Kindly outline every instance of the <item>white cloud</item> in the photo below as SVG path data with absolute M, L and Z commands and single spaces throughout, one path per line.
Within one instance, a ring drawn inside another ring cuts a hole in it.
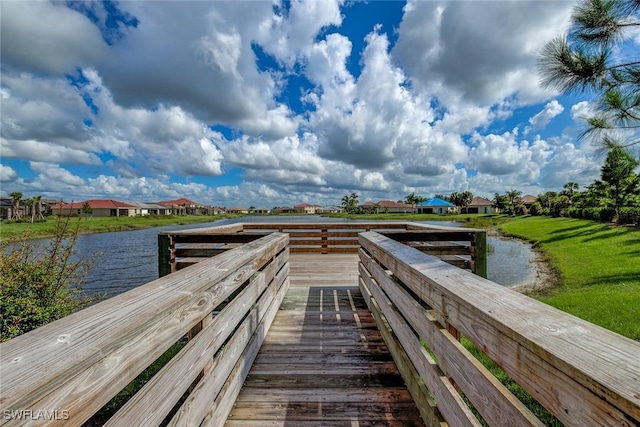
M 550 95 L 538 87 L 535 63 L 540 50 L 553 37 L 566 31 L 572 6 L 571 2 L 526 2 L 518 1 L 436 2 L 410 1 L 405 8 L 405 14 L 399 30 L 399 40 L 392 55 L 403 65 L 411 80 L 417 87 L 449 98 L 452 91 L 461 95 L 467 101 L 490 105 L 512 96 L 517 96 L 520 102 L 529 103 L 542 101 Z
M 470 149 L 468 165 L 481 173 L 492 175 L 516 175 L 520 181 L 532 181 L 537 179 L 547 159 L 552 153 L 545 141 L 537 139 L 530 143 L 525 140 L 517 141 L 514 133 L 508 132 L 501 135 L 490 134 L 486 135 L 475 134 L 472 141 L 477 145 Z
M 394 35 L 382 33 L 380 25 L 368 30 L 363 51 L 352 52 L 358 42 L 342 20 L 351 10 L 343 0 L 316 2 L 186 2 L 120 2 L 117 7 L 138 19 L 137 27 L 106 28 L 107 12 L 100 3 L 77 3 L 71 7 L 91 9 L 98 21 L 94 24 L 81 14 L 56 2 L 2 2 L 2 52 L 0 138 L 3 157 L 29 161 L 36 178 L 24 181 L 12 167 L 2 166 L 0 174 L 21 192 L 142 200 L 188 197 L 206 204 L 248 205 L 294 204 L 300 202 L 335 204 L 349 191 L 359 192 L 362 200 L 401 199 L 412 191 L 427 195 L 466 190 L 487 195 L 513 187 L 529 192 L 573 180 L 581 182 L 597 172 L 586 148 L 568 144 L 572 133 L 528 141 L 516 125 L 529 119 L 530 129 L 542 129 L 563 111 L 561 103 L 539 88 L 534 65 L 541 45 L 567 28 L 570 2 L 407 2 L 403 21 Z M 508 122 L 521 106 L 546 101 L 538 115 Z M 575 121 L 591 109 L 587 100 L 570 107 Z M 239 178 L 217 178 L 231 169 L 245 181 L 235 184 Z M 308 110 L 294 112 L 300 102 Z M 49 51 L 43 47 L 48 40 L 54 45 Z
M 532 130 L 539 130 L 545 128 L 550 122 L 553 118 L 559 115 L 564 111 L 564 107 L 556 100 L 553 100 L 545 105 L 544 109 L 529 119 L 529 123 L 531 124 Z
M 3 65 L 45 74 L 73 73 L 76 67 L 83 67 L 101 60 L 107 55 L 107 46 L 98 30 L 87 17 L 66 7 L 64 4 L 45 1 L 30 1 L 18 2 L 0 2 L 0 27 Z
M 594 114 L 595 110 L 594 106 L 590 102 L 586 101 L 581 101 L 571 107 L 571 116 L 574 121 L 583 121 Z
M 81 177 L 74 175 L 69 171 L 56 165 L 53 165 L 49 163 L 37 162 L 30 162 L 31 169 L 39 174 L 37 181 L 39 181 L 44 188 L 51 182 L 55 182 L 56 184 L 64 187 L 68 186 L 72 187 L 85 185 L 85 181 Z
M 299 54 L 313 44 L 315 36 L 324 28 L 330 25 L 340 26 L 342 19 L 340 7 L 344 2 L 343 0 L 305 1 L 295 0 L 289 3 L 288 12 L 281 7 L 279 12 L 261 22 L 256 35 L 256 39 L 268 53 L 272 54 L 282 62 L 292 66 Z
M 99 157 L 92 153 L 88 153 L 84 151 L 56 145 L 49 143 L 30 140 L 9 140 L 4 138 L 0 138 L 0 144 L 3 157 L 24 159 L 39 162 L 97 165 L 101 164 Z
M 17 174 L 15 170 L 11 167 L 6 165 L 0 164 L 0 182 L 5 182 L 3 183 L 15 181 L 17 178 Z

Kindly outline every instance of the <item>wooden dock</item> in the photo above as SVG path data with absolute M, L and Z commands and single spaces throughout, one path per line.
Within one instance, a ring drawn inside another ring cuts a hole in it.
M 358 287 L 358 258 L 357 254 L 329 255 L 300 253 L 291 255 L 290 287 L 268 333 L 227 421 L 227 426 L 370 426 L 374 425 L 405 426 L 423 425 L 421 418 Z
M 350 223 L 319 224 L 240 224 L 164 233 L 157 236 L 160 278 L 0 344 L 0 426 L 82 426 L 163 355 L 180 343 L 180 350 L 115 413 L 109 413 L 106 426 L 363 426 L 426 425 L 431 427 L 460 426 L 544 426 L 542 419 L 518 399 L 471 351 L 480 350 L 526 391 L 542 407 L 566 426 L 640 426 L 640 344 L 489 281 L 486 277 L 486 233 L 482 230 L 447 228 L 414 223 Z

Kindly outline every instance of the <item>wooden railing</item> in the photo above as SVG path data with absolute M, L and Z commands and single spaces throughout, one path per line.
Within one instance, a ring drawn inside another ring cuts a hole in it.
M 139 426 L 158 425 L 165 420 L 172 426 L 219 425 L 223 424 L 289 285 L 289 255 L 287 234 L 274 233 L 217 256 L 114 297 L 4 343 L 0 347 L 0 425 L 81 425 L 168 349 L 188 334 L 189 342 L 108 421 L 107 425 Z
M 440 260 L 374 232 L 360 234 L 360 287 L 426 424 L 435 426 L 444 421 L 456 426 L 476 426 L 481 424 L 462 395 L 466 397 L 489 425 L 502 426 L 542 425 L 539 419 L 505 388 L 458 340 L 462 336 L 491 358 L 516 382 L 561 422 L 570 426 L 640 426 L 640 344 L 465 271 L 450 266 Z
M 288 233 L 290 240 L 289 247 L 291 252 L 342 253 L 357 253 L 360 246 L 358 239 L 359 233 L 373 230 L 420 250 L 437 256 L 446 262 L 471 271 L 486 278 L 486 232 L 483 230 L 436 226 L 410 222 L 350 222 L 339 223 L 244 223 L 201 229 L 185 230 L 178 232 L 164 232 L 159 235 L 159 262 L 160 276 L 175 271 L 227 250 L 273 232 Z

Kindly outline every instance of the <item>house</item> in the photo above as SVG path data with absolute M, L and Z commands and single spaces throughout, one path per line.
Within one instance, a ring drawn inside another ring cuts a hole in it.
M 331 205 L 329 206 L 322 206 L 319 212 L 320 213 L 342 213 L 344 210 L 344 208 L 340 206 Z
M 382 200 L 377 202 L 368 201 L 361 205 L 362 208 L 366 210 L 371 212 L 386 213 L 415 213 L 415 205 L 400 202 L 396 202 L 389 200 Z
M 181 199 L 170 200 L 157 202 L 157 204 L 164 206 L 171 209 L 172 214 L 180 215 L 184 215 L 188 214 L 193 215 L 201 215 L 202 211 L 203 205 L 185 198 L 179 198 Z
M 497 213 L 497 209 L 491 201 L 481 197 L 474 197 L 471 203 L 466 207 L 461 207 L 461 214 L 488 214 Z
M 250 213 L 255 214 L 262 215 L 266 215 L 270 214 L 271 210 L 267 208 L 263 207 L 259 207 L 251 210 Z
M 530 195 L 526 195 L 521 197 L 521 201 L 524 206 L 528 209 L 530 209 L 532 204 L 536 202 L 538 200 L 537 197 Z
M 249 212 L 247 208 L 239 207 L 233 207 L 229 209 L 227 209 L 227 213 L 238 214 L 248 214 Z
M 321 209 L 321 207 L 316 205 L 311 205 L 304 203 L 296 205 L 295 204 L 294 208 L 297 213 L 310 214 L 318 214 Z
M 221 207 L 212 206 L 208 206 L 204 208 L 206 209 L 208 215 L 217 215 L 224 214 L 226 213 L 226 209 Z
M 136 215 L 144 216 L 149 215 L 171 215 L 171 208 L 158 204 L 151 203 L 135 202 L 127 202 L 127 203 L 137 207 Z
M 457 211 L 457 208 L 454 204 L 436 197 L 434 197 L 429 199 L 418 204 L 417 207 L 418 213 L 433 214 L 431 213 L 440 214 L 450 213 L 453 211 Z
M 10 198 L 6 198 L 2 197 L 1 199 L 0 197 L 0 219 L 11 219 L 13 215 L 13 200 Z
M 119 216 L 131 217 L 139 215 L 141 211 L 139 207 L 128 203 L 112 200 L 95 199 L 74 203 L 59 203 L 51 207 L 53 215 L 88 215 L 96 217 L 121 217 Z M 85 212 L 85 206 L 89 207 L 91 212 Z
M 290 213 L 294 213 L 296 212 L 295 208 L 288 206 L 283 206 L 281 207 L 274 207 L 273 211 L 272 209 L 273 214 L 279 214 Z

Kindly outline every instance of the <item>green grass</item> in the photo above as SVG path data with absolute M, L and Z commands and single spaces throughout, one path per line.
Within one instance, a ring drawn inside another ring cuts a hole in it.
M 635 340 L 640 340 L 640 265 L 640 228 L 612 227 L 605 224 L 590 221 L 564 218 L 526 217 L 503 224 L 499 227 L 506 233 L 532 241 L 548 256 L 552 265 L 560 274 L 559 285 L 550 291 L 550 295 L 538 298 L 544 302 L 571 314 Z
M 325 217 L 351 219 L 364 221 L 368 220 L 375 221 L 393 220 L 412 221 L 455 221 L 465 223 L 465 226 L 472 228 L 492 228 L 514 218 L 506 216 L 493 214 L 486 215 L 472 214 L 414 214 L 392 213 L 366 214 L 353 214 L 339 213 L 337 214 L 324 214 Z
M 83 217 L 73 218 L 72 221 L 79 220 L 79 233 L 84 234 L 133 230 L 170 225 L 179 225 L 195 223 L 210 222 L 222 219 L 234 218 L 242 215 L 218 215 L 214 216 L 198 215 L 187 215 L 185 216 L 149 216 L 127 217 Z M 38 238 L 50 237 L 54 235 L 54 229 L 56 225 L 56 221 L 55 217 L 49 217 L 46 221 L 30 223 L 3 221 L 0 225 L 0 240 L 4 240 L 13 237 L 21 235 L 28 229 L 31 233 L 31 237 Z

